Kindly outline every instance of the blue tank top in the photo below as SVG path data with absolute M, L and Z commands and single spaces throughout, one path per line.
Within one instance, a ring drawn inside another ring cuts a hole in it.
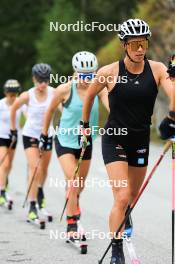
M 67 147 L 75 149 L 80 149 L 80 147 L 78 143 L 78 134 L 79 124 L 82 117 L 82 113 L 83 103 L 79 96 L 77 92 L 77 85 L 76 81 L 72 81 L 71 88 L 71 94 L 68 100 L 64 105 L 63 110 L 60 121 L 57 133 L 57 136 L 60 143 L 63 147 Z M 96 132 L 92 134 L 92 138 L 93 140 L 96 138 L 98 130 L 99 108 L 99 100 L 97 95 L 94 100 L 93 106 L 91 112 L 89 123 L 92 129 L 92 125 L 96 131 Z

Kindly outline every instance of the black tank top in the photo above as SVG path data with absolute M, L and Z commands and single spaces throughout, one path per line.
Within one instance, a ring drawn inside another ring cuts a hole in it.
M 153 109 L 158 91 L 156 82 L 153 75 L 150 65 L 146 58 L 143 72 L 139 75 L 130 73 L 126 71 L 124 61 L 119 61 L 119 72 L 120 80 L 122 80 L 122 76 L 127 76 L 127 82 L 116 83 L 114 88 L 109 94 L 109 99 L 110 113 L 108 119 L 107 126 L 119 128 L 127 128 L 131 132 L 145 132 L 150 130 L 151 121 L 151 117 L 153 113 Z

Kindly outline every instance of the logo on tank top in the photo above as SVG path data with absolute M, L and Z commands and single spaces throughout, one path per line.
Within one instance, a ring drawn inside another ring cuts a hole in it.
M 134 82 L 136 83 L 133 84 L 139 85 L 139 81 L 138 80 Z
M 122 146 L 118 144 L 116 147 L 116 149 L 123 149 L 123 147 Z

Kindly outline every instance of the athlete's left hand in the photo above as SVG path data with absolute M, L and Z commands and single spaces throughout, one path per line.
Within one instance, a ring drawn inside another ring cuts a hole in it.
M 80 134 L 78 136 L 78 142 L 81 147 L 85 144 L 83 143 L 87 144 L 88 143 L 92 144 L 91 130 L 89 126 L 89 122 L 85 123 L 87 122 L 80 121 Z
M 40 151 L 45 151 L 47 147 L 48 140 L 48 136 L 43 134 L 40 135 L 39 143 L 38 147 Z
M 15 128 L 15 130 L 10 130 L 10 134 L 9 135 L 10 141 L 14 143 L 17 142 L 18 138 L 18 132 Z
M 168 117 L 166 117 L 161 123 L 159 127 L 160 134 L 161 138 L 165 140 L 168 139 L 173 138 L 175 135 L 175 121 L 172 119 Z

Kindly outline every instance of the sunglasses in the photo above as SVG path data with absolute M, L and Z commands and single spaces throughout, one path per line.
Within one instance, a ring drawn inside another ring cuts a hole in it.
M 78 75 L 79 79 L 83 80 L 87 79 L 92 80 L 94 78 L 95 74 L 96 73 L 78 73 Z
M 129 45 L 129 46 L 132 52 L 133 51 L 138 51 L 138 50 L 140 47 L 141 45 L 142 49 L 146 50 L 147 48 L 148 50 L 148 40 L 142 40 L 140 41 L 134 41 L 128 42 L 125 44 Z

